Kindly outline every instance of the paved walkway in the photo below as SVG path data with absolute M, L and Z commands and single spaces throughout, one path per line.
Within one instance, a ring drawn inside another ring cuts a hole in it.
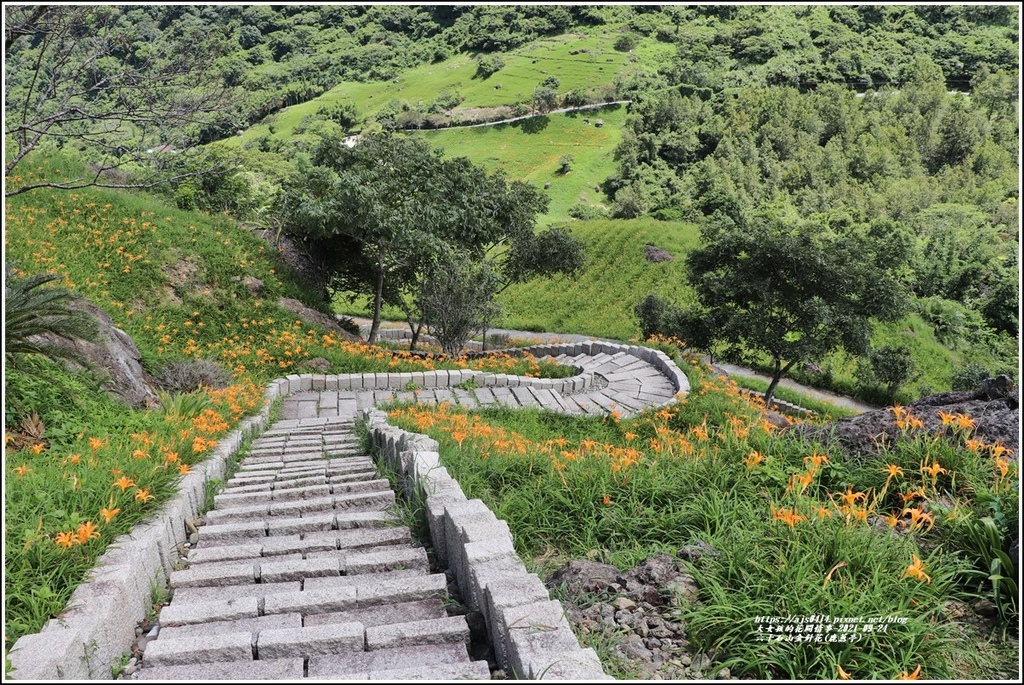
M 804 385 L 788 378 L 782 378 L 779 385 L 824 402 L 832 403 L 842 408 L 861 413 L 872 411 L 879 408 L 857 399 Z M 576 334 L 564 334 L 541 332 L 532 332 L 497 328 L 487 330 L 488 335 L 505 335 L 514 339 L 524 339 L 551 342 L 578 342 L 598 339 L 593 337 Z M 768 382 L 772 379 L 769 375 L 749 368 L 718 361 L 714 365 L 730 376 L 736 376 L 748 378 L 755 378 Z M 389 331 L 400 338 L 409 336 L 409 328 L 399 322 L 384 321 L 382 331 Z M 362 327 L 364 338 L 372 320 L 361 317 L 350 317 Z M 475 349 L 479 347 L 479 343 L 473 343 Z M 613 342 L 620 342 L 607 339 L 599 339 Z M 392 336 L 384 334 L 387 338 Z
M 362 454 L 352 426 L 358 410 L 394 400 L 436 404 L 447 401 L 469 409 L 486 406 L 535 407 L 564 413 L 603 415 L 615 410 L 625 416 L 672 401 L 677 392 L 686 392 L 685 378 L 657 352 L 621 346 L 602 351 L 578 344 L 548 347 L 549 356 L 580 371 L 568 379 L 534 379 L 464 370 L 402 374 L 355 374 L 332 377 L 339 389 L 297 392 L 283 402 L 279 420 L 257 439 L 198 530 L 198 542 L 171 576 L 172 600 L 159 614 L 159 635 L 146 645 L 138 679 L 167 680 L 383 679 L 392 680 L 491 679 L 488 661 L 470 659 L 471 632 L 464 615 L 449 616 L 445 606 L 450 582 L 444 573 L 431 573 L 426 553 L 392 511 L 396 496 L 369 456 Z M 414 384 L 419 390 L 398 390 Z

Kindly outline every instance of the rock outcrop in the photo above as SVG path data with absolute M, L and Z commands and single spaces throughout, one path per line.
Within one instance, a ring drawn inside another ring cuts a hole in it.
M 340 326 L 332 316 L 308 307 L 296 299 L 282 297 L 277 300 L 277 305 L 295 314 L 306 321 L 316 324 L 325 328 L 341 339 L 354 342 L 358 342 L 362 339 L 350 333 Z
M 989 443 L 999 443 L 1012 450 L 1015 459 L 1018 451 L 1020 430 L 1018 392 L 1005 375 L 983 381 L 975 391 L 947 392 L 926 397 L 907 407 L 911 414 L 921 420 L 926 431 L 936 434 L 945 430 L 939 413 L 962 414 L 971 417 L 975 424 L 973 435 Z M 876 454 L 878 442 L 894 440 L 901 435 L 894 413 L 887 408 L 840 420 L 824 426 L 799 425 L 789 429 L 807 438 L 840 448 L 849 456 Z
M 141 354 L 129 335 L 115 326 L 110 316 L 100 308 L 84 300 L 77 299 L 70 306 L 88 314 L 97 321 L 97 334 L 94 342 L 79 340 L 72 341 L 50 334 L 43 334 L 36 337 L 48 346 L 69 351 L 71 355 L 81 360 L 81 364 L 74 362 L 66 362 L 71 366 L 80 368 L 83 364 L 93 370 L 102 381 L 102 388 L 133 407 L 152 407 L 159 403 L 154 388 L 154 379 L 142 369 Z

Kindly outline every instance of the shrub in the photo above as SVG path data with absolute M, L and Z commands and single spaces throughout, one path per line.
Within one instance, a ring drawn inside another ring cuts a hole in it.
M 214 361 L 203 359 L 181 360 L 171 362 L 162 368 L 156 375 L 156 381 L 159 387 L 167 392 L 178 393 L 189 393 L 201 388 L 220 389 L 228 386 L 231 380 L 231 374 Z
M 336 318 L 338 326 L 347 332 L 357 336 L 361 336 L 361 331 L 359 326 L 352 318 L 345 316 L 338 316 Z
M 900 387 L 914 378 L 916 374 L 916 366 L 910 350 L 904 345 L 895 346 L 887 345 L 871 350 L 867 358 L 867 364 L 861 368 L 862 380 L 881 386 L 884 391 L 887 402 L 891 404 L 895 401 L 896 395 Z
M 614 44 L 614 49 L 621 52 L 627 52 L 633 50 L 639 42 L 639 38 L 635 34 L 627 33 L 619 37 Z
M 967 362 L 957 366 L 954 370 L 951 377 L 951 386 L 953 390 L 962 391 L 974 391 L 980 383 L 992 375 L 989 370 L 982 365 L 976 362 Z
M 652 293 L 643 298 L 634 308 L 634 314 L 638 321 L 641 331 L 641 339 L 646 340 L 655 335 L 661 333 L 665 317 L 671 305 L 656 294 Z
M 342 127 L 347 130 L 353 127 L 358 121 L 358 113 L 355 104 L 349 101 L 342 101 L 329 105 L 325 105 L 320 107 L 317 112 L 317 117 L 324 120 L 334 121 Z
M 589 104 L 588 98 L 585 92 L 581 89 L 575 89 L 565 94 L 563 97 L 562 103 L 564 107 L 577 107 Z
M 606 219 L 610 217 L 610 213 L 605 208 L 594 205 L 590 205 L 578 203 L 571 206 L 568 210 L 568 215 L 576 219 L 585 220 Z
M 489 77 L 504 67 L 505 63 L 504 56 L 500 53 L 492 53 L 494 54 L 483 55 L 478 58 L 477 65 L 476 75 L 484 79 Z

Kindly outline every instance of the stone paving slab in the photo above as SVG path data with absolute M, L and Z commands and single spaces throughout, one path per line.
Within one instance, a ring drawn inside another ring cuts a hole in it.
M 253 657 L 251 632 L 244 631 L 208 636 L 165 639 L 157 639 L 147 645 L 144 655 L 146 666 L 167 666 L 192 664 L 199 662 L 251 661 Z
M 390 647 L 435 644 L 460 643 L 469 646 L 470 632 L 465 616 L 453 616 L 451 617 L 437 618 L 374 626 L 365 630 L 366 649 L 371 651 Z
M 184 637 L 197 637 L 243 631 L 258 632 L 263 629 L 296 629 L 302 627 L 303 619 L 300 613 L 292 613 L 222 621 L 215 621 L 177 626 L 160 627 L 159 637 L 166 639 Z
M 241 598 L 254 598 L 259 600 L 271 595 L 300 592 L 302 588 L 303 582 L 295 581 L 296 582 L 264 583 L 242 586 L 222 586 L 187 588 L 182 588 L 175 591 L 173 597 L 172 605 L 188 603 L 192 604 L 211 603 Z
M 272 660 L 192 663 L 187 665 L 154 667 L 148 665 L 136 674 L 139 680 L 175 681 L 180 680 L 196 681 L 213 680 L 233 680 L 250 681 L 273 680 L 298 680 L 304 678 L 304 660 L 300 658 Z
M 418 601 L 382 605 L 340 612 L 307 615 L 301 622 L 305 625 L 317 625 L 355 621 L 361 623 L 368 628 L 381 625 L 447 617 L 447 611 L 435 600 L 422 600 Z
M 321 655 L 363 651 L 365 640 L 365 630 L 363 624 L 356 622 L 350 622 L 315 626 L 304 626 L 297 629 L 291 628 L 260 630 L 256 639 L 256 653 L 260 659 L 274 659 L 294 657 L 308 658 L 315 655 Z
M 430 645 L 382 649 L 341 656 L 310 657 L 308 668 L 308 677 L 312 679 L 336 679 L 353 680 L 352 674 L 360 673 L 365 674 L 416 668 L 437 668 L 448 664 L 470 663 L 465 648 L 457 644 Z

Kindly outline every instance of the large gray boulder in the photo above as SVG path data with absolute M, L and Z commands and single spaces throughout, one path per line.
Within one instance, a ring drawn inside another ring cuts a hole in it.
M 89 315 L 97 321 L 97 334 L 93 342 L 77 339 L 72 341 L 50 334 L 35 335 L 32 340 L 40 342 L 45 346 L 67 351 L 69 356 L 80 360 L 65 362 L 72 368 L 88 367 L 102 380 L 102 388 L 118 399 L 135 408 L 157 406 L 158 399 L 153 387 L 155 383 L 151 376 L 144 371 L 141 365 L 141 354 L 129 335 L 115 326 L 113 320 L 105 311 L 85 300 L 77 299 L 69 303 L 69 308 L 76 309 Z

